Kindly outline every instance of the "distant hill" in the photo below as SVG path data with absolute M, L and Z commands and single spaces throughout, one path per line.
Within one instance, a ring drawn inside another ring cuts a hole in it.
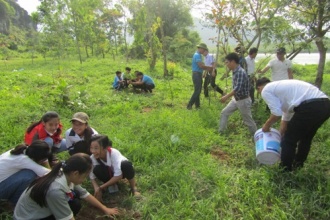
M 36 29 L 36 28 L 33 23 L 31 17 L 29 16 L 27 11 L 19 6 L 15 1 L 16 0 L 3 0 L 1 1 L 0 2 L 0 33 L 8 35 L 9 33 L 10 35 L 11 26 L 14 26 L 22 30 L 25 30 Z
M 207 23 L 199 18 L 193 17 L 193 19 L 194 25 L 192 29 L 198 32 L 201 38 L 201 41 L 207 44 L 210 50 L 215 50 L 216 44 L 214 41 L 217 39 L 217 33 L 216 29 L 208 27 L 206 27 Z M 236 44 L 236 40 L 233 38 L 229 38 L 229 44 L 234 45 Z

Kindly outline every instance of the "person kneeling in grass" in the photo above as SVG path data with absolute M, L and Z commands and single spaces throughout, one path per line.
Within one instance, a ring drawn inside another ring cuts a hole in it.
M 124 178 L 128 179 L 131 189 L 131 193 L 135 196 L 139 196 L 140 194 L 137 189 L 136 184 L 134 177 L 135 175 L 135 171 L 133 166 L 131 162 L 125 157 L 116 149 L 112 147 L 112 143 L 106 135 L 96 135 L 92 137 L 90 150 L 92 154 L 91 158 L 93 162 L 93 169 L 90 174 L 90 178 L 94 188 L 94 194 L 97 199 L 102 200 L 102 191 L 108 187 L 109 193 L 118 191 L 117 185 L 116 185 L 118 181 Z M 96 178 L 100 180 L 103 184 L 99 186 L 96 181 Z
M 64 162 L 56 164 L 48 174 L 32 182 L 25 192 L 21 196 L 15 208 L 14 215 L 14 220 L 28 220 L 37 219 L 44 220 L 63 219 L 74 220 L 74 216 L 78 213 L 81 207 L 80 198 L 83 199 L 95 207 L 101 210 L 108 216 L 118 214 L 117 208 L 108 208 L 98 201 L 95 197 L 91 195 L 83 188 L 80 185 L 86 178 L 89 174 L 92 168 L 92 161 L 88 154 L 81 153 L 77 153 Z
M 116 71 L 116 75 L 113 83 L 113 87 L 114 89 L 119 91 L 120 90 L 124 88 L 125 87 L 125 83 L 123 79 L 122 74 L 120 71 Z
M 131 81 L 130 84 L 134 85 L 133 86 L 133 88 L 141 88 L 144 92 L 148 92 L 152 93 L 152 89 L 156 88 L 155 87 L 155 84 L 153 80 L 150 76 L 145 75 L 141 72 L 138 71 L 136 72 L 137 80 L 136 82 Z
M 23 192 L 33 180 L 46 174 L 50 171 L 50 170 L 41 165 L 48 162 L 48 158 L 51 153 L 50 149 L 48 145 L 45 141 L 40 140 L 36 140 L 29 146 L 22 144 L 15 147 L 15 148 L 0 155 L 0 200 L 7 200 L 12 204 L 10 205 L 15 205 Z
M 68 150 L 69 154 L 72 155 L 76 153 L 85 153 L 91 155 L 90 150 L 90 141 L 92 136 L 96 134 L 98 134 L 98 132 L 91 127 L 90 127 L 88 122 L 89 118 L 87 114 L 83 112 L 78 112 L 73 115 L 73 116 L 71 120 L 72 126 L 72 128 L 68 129 L 65 134 L 66 138 L 66 143 Z

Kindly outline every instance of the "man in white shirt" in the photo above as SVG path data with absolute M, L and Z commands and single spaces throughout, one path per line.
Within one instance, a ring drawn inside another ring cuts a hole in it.
M 257 80 L 256 85 L 257 89 L 261 94 L 271 111 L 271 115 L 261 129 L 265 132 L 269 132 L 271 126 L 282 117 L 282 120 L 280 126 L 280 132 L 282 137 L 281 144 L 281 162 L 280 166 L 284 168 L 285 171 L 291 171 L 297 168 L 301 168 L 306 160 L 311 146 L 311 142 L 318 129 L 330 116 L 330 102 L 328 97 L 316 87 L 306 82 L 298 80 L 284 80 L 273 82 L 264 77 Z
M 203 74 L 204 82 L 204 93 L 205 97 L 207 97 L 209 96 L 208 91 L 208 85 L 211 84 L 212 88 L 216 91 L 220 93 L 222 95 L 224 95 L 224 92 L 215 84 L 217 73 L 216 66 L 216 62 L 213 55 L 209 53 L 208 49 L 206 50 L 205 50 L 203 54 L 205 58 L 204 60 L 205 66 L 213 67 L 213 70 L 211 71 L 205 70 Z
M 258 51 L 258 49 L 254 47 L 249 50 L 249 55 L 245 58 L 247 65 L 247 73 L 249 77 L 250 81 L 250 92 L 249 90 L 251 101 L 252 99 L 252 103 L 254 103 L 254 93 L 255 75 L 255 59 L 257 55 Z
M 286 50 L 282 47 L 278 49 L 276 54 L 277 58 L 270 61 L 267 65 L 263 70 L 258 70 L 258 73 L 263 74 L 269 70 L 270 68 L 272 72 L 271 76 L 271 80 L 274 81 L 282 80 L 287 79 L 293 79 L 292 66 L 291 60 L 285 59 Z

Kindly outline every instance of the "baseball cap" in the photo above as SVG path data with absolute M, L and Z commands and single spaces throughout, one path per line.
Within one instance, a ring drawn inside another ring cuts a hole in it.
M 286 49 L 283 47 L 279 47 L 281 48 L 278 48 L 276 52 L 279 53 L 285 54 L 286 53 Z
M 83 112 L 78 112 L 76 113 L 75 113 L 70 121 L 72 122 L 73 121 L 78 121 L 82 123 L 88 123 L 89 118 L 87 114 Z

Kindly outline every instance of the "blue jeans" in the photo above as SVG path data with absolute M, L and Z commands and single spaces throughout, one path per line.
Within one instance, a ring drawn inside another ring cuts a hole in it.
M 193 72 L 192 74 L 192 78 L 194 86 L 194 91 L 189 102 L 187 107 L 192 107 L 195 103 L 195 105 L 197 108 L 200 107 L 200 95 L 202 88 L 202 73 L 200 72 Z
M 57 153 L 59 153 L 67 150 L 66 144 L 66 140 L 64 139 L 63 138 L 59 144 L 54 144 L 53 139 L 49 137 L 48 137 L 45 139 L 44 140 L 49 146 L 52 150 L 52 152 Z
M 6 179 L 0 183 L 0 199 L 2 199 L 9 200 L 12 204 L 16 204 L 19 198 L 23 192 L 29 185 L 32 181 L 36 179 L 37 175 L 32 170 L 26 169 L 22 169 Z

